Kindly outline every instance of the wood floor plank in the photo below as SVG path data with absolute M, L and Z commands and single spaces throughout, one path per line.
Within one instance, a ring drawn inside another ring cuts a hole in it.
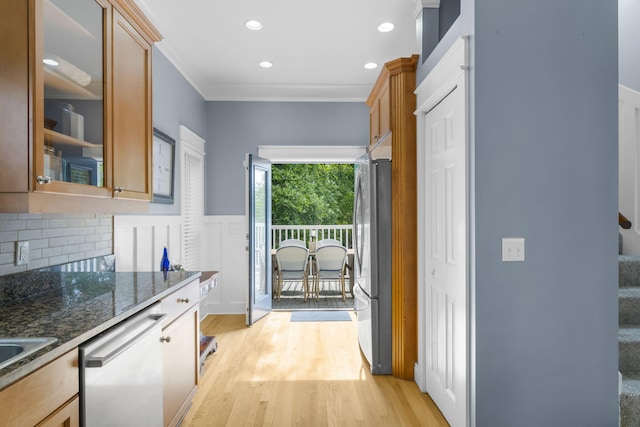
M 183 427 L 240 426 L 410 426 L 443 427 L 448 425 L 429 396 L 420 392 L 415 383 L 388 376 L 372 376 L 366 361 L 360 352 L 357 341 L 357 324 L 354 313 L 350 312 L 351 322 L 290 322 L 290 312 L 274 312 L 252 326 L 247 328 L 244 315 L 209 315 L 200 325 L 204 334 L 217 336 L 218 350 L 205 361 L 205 371 L 191 409 L 183 422 Z

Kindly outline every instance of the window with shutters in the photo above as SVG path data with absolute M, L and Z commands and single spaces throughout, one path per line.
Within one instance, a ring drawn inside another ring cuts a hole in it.
M 204 213 L 203 206 L 204 154 L 204 141 L 186 127 L 180 126 L 182 184 L 181 186 L 183 229 L 183 269 L 196 271 L 201 269 L 200 262 L 202 227 Z

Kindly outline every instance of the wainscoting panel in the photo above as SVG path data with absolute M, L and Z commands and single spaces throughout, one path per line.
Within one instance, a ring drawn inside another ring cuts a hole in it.
M 201 265 L 200 271 L 219 271 L 219 283 L 201 304 L 200 309 L 201 318 L 211 314 L 245 314 L 248 289 L 248 271 L 246 249 L 246 220 L 243 216 L 205 216 L 203 221 Z M 182 221 L 180 216 L 161 216 L 157 215 L 123 216 L 114 216 L 114 252 L 116 256 L 116 271 L 159 271 L 163 248 L 167 247 L 171 262 L 182 259 Z
M 245 314 L 246 310 L 248 294 L 248 270 L 246 249 L 246 218 L 243 214 L 238 216 L 205 216 L 203 224 L 203 246 L 204 253 L 202 261 L 204 270 L 214 270 L 219 271 L 219 285 L 211 291 L 207 298 L 201 305 L 201 317 L 211 314 Z
M 134 271 L 159 271 L 164 247 L 167 247 L 168 254 L 171 262 L 180 261 L 182 257 L 182 222 L 180 216 L 163 216 L 155 215 L 127 216 L 115 215 L 114 220 L 114 253 L 116 257 L 116 270 L 125 272 Z
M 619 211 L 632 221 L 632 228 L 628 230 L 619 229 L 623 237 L 623 255 L 640 255 L 640 184 L 638 180 L 640 173 L 640 93 L 620 85 L 619 90 Z

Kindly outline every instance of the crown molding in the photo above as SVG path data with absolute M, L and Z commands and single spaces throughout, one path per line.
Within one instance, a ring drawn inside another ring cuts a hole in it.
M 422 15 L 423 9 L 427 8 L 430 9 L 438 9 L 440 6 L 440 0 L 415 0 L 415 6 L 414 17 L 417 18 Z

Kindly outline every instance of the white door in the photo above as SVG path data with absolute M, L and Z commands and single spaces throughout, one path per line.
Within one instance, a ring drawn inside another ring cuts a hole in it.
M 425 192 L 425 226 L 423 230 L 425 245 L 423 264 L 425 268 L 426 328 L 426 389 L 452 427 L 465 426 L 467 421 L 467 283 L 467 155 L 465 127 L 465 95 L 463 89 L 457 87 L 423 117 L 424 137 L 425 174 L 421 185 Z
M 248 245 L 249 285 L 246 324 L 251 325 L 271 312 L 272 306 L 271 241 L 271 162 L 251 154 L 247 154 L 248 182 Z

